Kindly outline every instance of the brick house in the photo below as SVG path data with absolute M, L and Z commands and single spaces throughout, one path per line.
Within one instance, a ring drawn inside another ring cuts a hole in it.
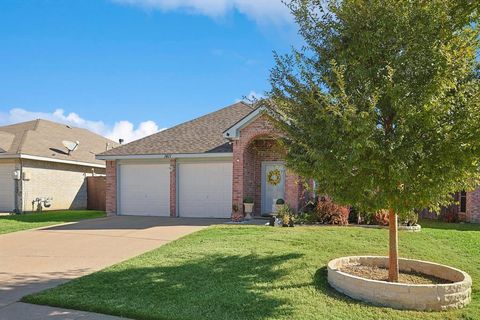
M 299 177 L 285 168 L 283 161 L 284 152 L 277 142 L 278 134 L 271 124 L 262 108 L 256 108 L 240 102 L 199 118 L 100 154 L 96 158 L 107 161 L 107 211 L 112 214 L 133 215 L 154 215 L 158 216 L 230 218 L 234 205 L 243 213 L 243 199 L 248 196 L 254 198 L 254 214 L 258 216 L 271 213 L 275 199 L 282 198 L 295 210 L 300 209 L 302 189 Z M 277 185 L 268 184 L 267 177 L 272 170 L 279 173 L 281 179 Z
M 51 206 L 45 209 L 55 210 L 68 209 L 87 209 L 87 192 L 86 177 L 95 174 L 105 174 L 105 162 L 95 159 L 95 154 L 117 146 L 118 144 L 112 141 L 85 129 L 77 128 L 45 120 L 38 119 L 31 121 L 0 127 L 0 212 L 21 212 L 37 210 L 36 198 L 51 198 Z M 62 144 L 62 140 L 78 141 L 79 145 L 74 152 L 69 152 Z
M 97 155 L 97 159 L 107 160 L 107 210 L 110 214 L 129 215 L 152 215 L 159 216 L 229 218 L 234 207 L 243 212 L 243 198 L 250 197 L 254 198 L 254 216 L 267 215 L 272 212 L 275 200 L 281 198 L 295 211 L 301 210 L 303 203 L 304 190 L 302 178 L 287 169 L 283 161 L 285 152 L 277 141 L 280 134 L 272 125 L 266 111 L 240 102 L 204 116 L 181 124 L 169 129 L 105 152 Z M 466 216 L 468 221 L 480 221 L 480 195 L 480 190 L 467 195 L 468 202 Z M 275 186 L 269 178 L 273 171 L 281 177 Z

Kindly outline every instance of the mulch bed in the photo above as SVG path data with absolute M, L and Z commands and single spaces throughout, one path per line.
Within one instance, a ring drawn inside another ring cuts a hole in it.
M 340 271 L 356 276 L 372 280 L 388 281 L 388 269 L 374 266 L 357 265 L 351 264 L 353 265 L 346 265 L 341 267 Z M 444 284 L 453 283 L 451 281 L 434 276 L 415 272 L 410 272 L 400 271 L 399 276 L 399 283 L 418 284 Z

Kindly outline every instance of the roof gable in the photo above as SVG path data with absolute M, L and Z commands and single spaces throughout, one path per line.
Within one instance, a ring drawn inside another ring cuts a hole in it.
M 238 121 L 233 125 L 226 130 L 224 131 L 223 135 L 226 139 L 230 139 L 234 140 L 239 139 L 240 135 L 240 131 L 254 121 L 269 111 L 264 107 L 259 107 L 251 111 L 248 115 L 247 115 Z

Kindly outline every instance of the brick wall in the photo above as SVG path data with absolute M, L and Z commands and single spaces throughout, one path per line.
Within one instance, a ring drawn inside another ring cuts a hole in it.
M 107 214 L 112 215 L 117 213 L 117 177 L 117 172 L 116 161 L 106 161 L 106 173 L 107 177 L 106 182 L 106 208 Z
M 94 171 L 97 174 L 105 174 L 105 169 L 44 161 L 24 160 L 22 162 L 24 172 L 28 179 L 23 181 L 22 200 L 23 211 L 36 211 L 36 206 L 31 202 L 38 197 L 46 197 L 53 198 L 51 207 L 45 210 L 82 209 L 87 209 L 87 190 L 86 177 L 92 175 Z
M 240 131 L 240 138 L 233 143 L 233 204 L 237 204 L 240 212 L 244 212 L 242 203 L 245 196 L 252 196 L 255 202 L 254 213 L 259 215 L 261 211 L 261 165 L 262 161 L 281 161 L 284 157 L 284 152 L 278 145 L 275 139 L 281 136 L 272 124 L 267 115 L 262 115 Z M 299 184 L 299 177 L 287 169 L 286 175 L 285 190 L 285 201 L 295 210 L 299 209 L 301 190 L 301 184 Z
M 466 220 L 467 222 L 480 223 L 480 188 L 477 189 L 473 191 L 467 192 L 467 201 Z

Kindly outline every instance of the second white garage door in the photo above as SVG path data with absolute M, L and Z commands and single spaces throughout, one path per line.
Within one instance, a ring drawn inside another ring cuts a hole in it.
M 186 217 L 230 218 L 232 207 L 232 162 L 212 162 L 210 163 L 182 163 L 178 165 L 178 202 L 179 206 L 178 211 L 179 216 Z
M 169 216 L 170 210 L 170 195 L 169 191 L 170 181 L 170 168 L 169 164 L 121 164 L 119 169 L 120 177 L 120 213 L 123 215 L 162 216 Z

